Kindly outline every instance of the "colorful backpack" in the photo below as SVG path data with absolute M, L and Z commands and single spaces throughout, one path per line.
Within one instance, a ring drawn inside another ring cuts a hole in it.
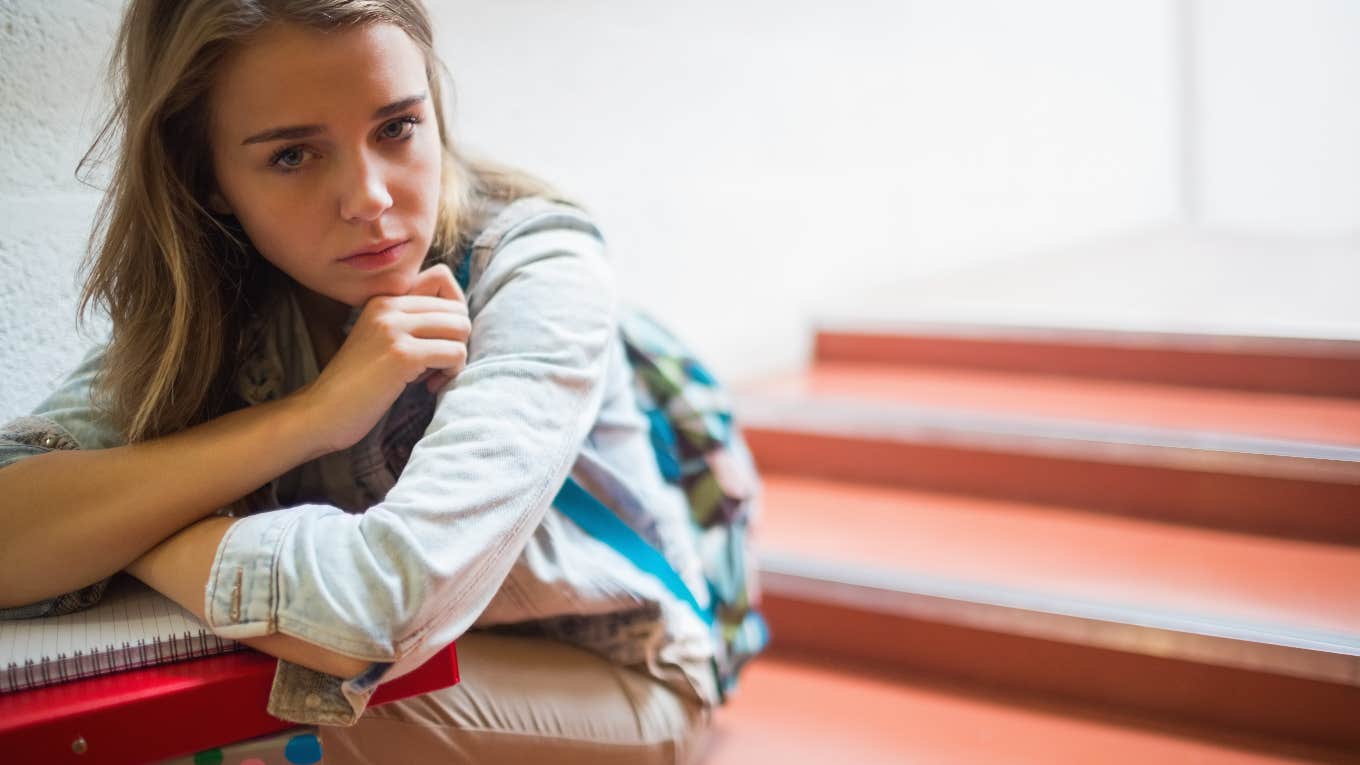
M 689 501 L 693 529 L 713 607 L 705 620 L 713 629 L 717 648 L 716 669 L 724 702 L 734 688 L 740 668 L 769 644 L 768 628 L 758 608 L 760 599 L 755 558 L 749 533 L 761 485 L 747 446 L 733 420 L 730 400 L 727 392 L 683 344 L 657 322 L 638 310 L 625 310 L 620 327 L 634 377 L 634 391 L 640 407 L 651 423 L 651 440 L 664 478 L 682 487 Z
M 749 529 L 758 507 L 759 478 L 744 439 L 735 425 L 728 393 L 682 343 L 658 323 L 637 309 L 624 309 L 619 326 L 633 375 L 633 386 L 638 405 L 650 423 L 651 440 L 662 475 L 684 490 L 690 508 L 691 526 L 708 590 L 708 608 L 704 607 L 661 553 L 569 476 L 552 504 L 583 529 L 625 555 L 640 569 L 655 576 L 711 628 L 714 644 L 714 669 L 722 703 L 734 692 L 741 667 L 769 644 L 769 630 L 758 608 L 760 595 Z M 467 289 L 469 256 L 463 258 L 456 273 L 459 283 Z

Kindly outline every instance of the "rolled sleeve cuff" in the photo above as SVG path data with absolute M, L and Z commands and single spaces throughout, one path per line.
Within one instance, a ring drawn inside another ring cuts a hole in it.
M 296 723 L 303 724 L 350 726 L 356 723 L 365 710 L 375 690 L 392 665 L 384 662 L 371 663 L 361 674 L 349 679 L 344 679 L 327 674 L 281 659 L 277 667 L 266 711 L 274 717 Z
M 298 509 L 263 512 L 238 519 L 227 531 L 216 552 L 205 591 L 205 615 L 208 626 L 219 636 L 236 639 L 266 636 L 277 631 L 279 597 L 277 575 L 279 557 L 288 534 L 302 516 Z

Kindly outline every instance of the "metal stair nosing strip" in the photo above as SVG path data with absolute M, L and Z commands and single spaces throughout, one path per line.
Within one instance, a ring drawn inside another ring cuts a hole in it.
M 838 317 L 833 313 L 813 318 L 812 324 L 818 336 L 895 340 L 980 340 L 984 342 L 1057 343 L 1099 348 L 1145 348 L 1149 350 L 1177 350 L 1227 354 L 1284 355 L 1288 357 L 1360 359 L 1360 340 L 1341 338 L 1313 338 L 1301 335 L 1249 335 L 1245 333 L 1176 331 L 1172 329 L 1110 327 L 1023 323 L 992 321 L 933 320 L 926 316 L 875 320 L 862 317 Z
M 1360 342 L 1354 339 L 1191 332 L 1162 330 L 1064 326 L 997 322 L 987 323 L 931 320 L 925 317 L 878 320 L 824 316 L 813 321 L 818 338 L 839 342 L 858 339 L 881 342 L 962 341 L 967 342 L 1057 345 L 1097 350 L 1169 351 L 1239 356 L 1337 359 L 1343 361 L 1360 361 Z
M 760 554 L 761 590 L 787 598 L 817 602 L 1007 634 L 1039 638 L 1047 640 L 1360 687 L 1360 633 L 1344 634 L 1234 620 L 1226 617 L 1197 615 L 1114 603 L 1095 602 L 1059 595 L 811 559 L 772 551 Z

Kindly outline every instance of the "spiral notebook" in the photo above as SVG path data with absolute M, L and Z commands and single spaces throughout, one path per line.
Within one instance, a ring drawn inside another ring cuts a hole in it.
M 94 607 L 63 616 L 18 620 L 0 620 L 0 693 L 15 691 L 147 666 L 245 649 L 242 643 L 217 636 L 183 607 L 132 577 L 120 574 L 112 579 L 102 599 Z

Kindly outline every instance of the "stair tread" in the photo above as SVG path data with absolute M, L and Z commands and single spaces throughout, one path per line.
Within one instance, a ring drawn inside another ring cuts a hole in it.
M 717 715 L 705 765 L 731 765 L 754 762 L 780 762 L 786 765 L 826 762 L 828 758 L 865 765 L 912 762 L 1029 763 L 1103 763 L 1184 762 L 1258 765 L 1316 761 L 1253 748 L 1249 744 L 1195 738 L 1168 728 L 1135 724 L 1087 711 L 1072 713 L 1065 707 L 997 696 L 963 693 L 939 686 L 834 669 L 775 656 L 758 659 L 745 669 L 737 695 Z
M 1083 422 L 1209 432 L 1347 446 L 1360 446 L 1360 400 L 1289 394 L 1199 388 L 1164 384 L 1088 379 L 1053 375 L 841 362 L 820 362 L 806 370 L 757 381 L 740 389 L 744 395 L 847 398 L 926 407 L 940 407 L 993 414 L 1053 418 Z
M 1095 513 L 1040 504 L 768 474 L 757 536 L 762 552 L 891 572 L 934 577 L 1093 602 L 1346 636 L 1349 642 L 1360 641 L 1360 549 L 1324 543 L 1274 538 Z

